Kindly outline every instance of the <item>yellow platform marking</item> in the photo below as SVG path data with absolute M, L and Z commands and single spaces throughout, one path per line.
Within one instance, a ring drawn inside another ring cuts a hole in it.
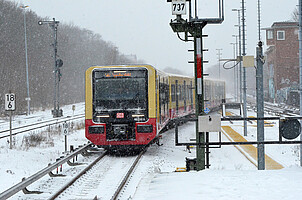
M 273 125 L 276 123 L 272 122 L 264 121 L 264 124 L 268 126 L 269 127 L 275 126 Z M 255 118 L 257 117 L 251 116 L 248 117 L 251 118 Z M 255 123 L 258 123 L 256 122 L 258 121 L 254 120 Z
M 272 124 L 264 124 L 264 127 L 274 127 L 274 125 Z M 252 127 L 257 127 L 257 125 L 248 125 Z
M 225 111 L 226 116 L 233 116 L 233 114 L 232 113 L 227 111 L 226 113 Z
M 175 171 L 176 172 L 187 172 L 185 167 L 177 167 Z
M 235 142 L 247 142 L 247 140 L 242 136 L 234 130 L 229 126 L 222 126 L 222 128 L 224 131 L 223 133 L 226 135 L 229 140 L 233 140 Z M 265 155 L 265 168 L 269 170 L 275 170 L 284 168 L 281 164 L 274 160 L 270 157 L 267 155 Z M 256 161 L 257 161 L 257 148 L 252 145 L 239 145 L 243 151 L 244 151 L 251 157 Z M 235 147 L 251 162 L 256 166 L 258 165 L 253 161 L 246 155 L 236 146 Z

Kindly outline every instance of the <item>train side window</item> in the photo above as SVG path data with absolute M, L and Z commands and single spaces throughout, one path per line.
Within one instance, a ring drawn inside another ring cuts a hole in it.
M 181 85 L 178 85 L 178 89 L 179 87 L 178 92 L 178 100 L 181 101 L 182 99 L 182 89 Z
M 175 86 L 173 83 L 171 86 L 171 94 L 172 102 L 175 102 L 176 100 L 176 93 Z

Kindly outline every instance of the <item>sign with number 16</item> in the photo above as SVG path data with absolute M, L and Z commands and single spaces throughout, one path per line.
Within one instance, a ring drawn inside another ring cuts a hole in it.
M 14 111 L 15 109 L 15 94 L 13 93 L 8 93 L 10 94 L 5 94 L 5 110 L 8 111 Z

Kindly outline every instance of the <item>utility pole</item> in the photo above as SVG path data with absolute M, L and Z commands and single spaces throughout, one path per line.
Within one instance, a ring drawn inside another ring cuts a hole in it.
M 257 100 L 257 118 L 263 118 L 264 116 L 264 107 L 263 88 L 263 65 L 264 63 L 263 58 L 263 54 L 262 43 L 263 42 L 259 41 L 257 49 L 257 59 L 256 80 Z M 264 170 L 265 168 L 265 161 L 264 144 L 259 144 L 257 145 L 258 165 L 258 170 Z M 257 119 L 257 141 L 260 142 L 264 142 L 264 122 L 265 121 Z
M 247 68 L 243 67 L 243 117 L 246 118 L 247 118 L 247 104 L 246 99 L 247 95 L 246 76 L 246 69 Z M 243 39 L 242 37 L 243 43 L 243 50 L 242 55 L 245 56 L 246 56 L 246 47 L 245 40 L 246 42 L 245 33 L 245 0 L 242 0 L 242 30 Z M 247 136 L 247 122 L 248 121 L 244 120 L 244 136 Z
M 240 99 L 240 103 L 242 103 L 242 98 L 243 100 L 242 93 L 242 59 L 241 38 L 241 22 L 240 24 L 241 18 L 240 20 L 241 16 L 240 15 L 241 9 L 232 9 L 232 11 L 236 11 L 238 14 L 238 33 L 239 31 L 238 37 L 239 43 L 238 41 L 239 49 L 239 55 L 240 59 L 239 66 L 239 87 Z
M 302 116 L 302 0 L 299 0 L 299 56 L 300 74 L 300 89 L 299 87 L 300 93 L 300 116 Z M 302 144 L 300 144 L 300 166 L 302 166 Z M 302 135 L 300 135 L 300 139 L 302 142 Z M 300 119 L 300 124 L 302 124 L 301 121 Z
M 256 80 L 257 101 L 257 118 L 263 118 L 264 116 L 264 97 L 263 86 L 263 67 L 264 61 L 262 44 L 261 39 L 261 33 L 260 35 L 261 25 L 260 0 L 258 0 L 258 38 L 259 40 L 257 49 L 256 47 L 257 54 L 256 59 L 257 59 Z M 262 143 L 257 145 L 258 165 L 258 170 L 264 170 L 265 168 L 265 161 L 264 144 Z M 257 141 L 260 142 L 264 142 L 264 121 L 262 120 L 257 120 Z
M 240 101 L 238 100 L 239 98 L 239 70 L 238 63 L 236 65 L 236 102 Z M 237 59 L 237 63 L 238 61 L 237 57 L 238 58 L 239 55 L 238 50 L 238 37 L 240 36 L 236 35 L 231 35 L 236 38 L 235 42 L 236 46 L 236 51 L 234 59 Z
M 24 15 L 24 32 L 25 46 L 25 50 L 26 66 L 26 77 L 27 93 L 27 97 L 25 99 L 27 102 L 27 115 L 30 115 L 30 102 L 31 98 L 30 100 L 29 85 L 29 74 L 28 76 L 29 72 L 28 61 L 27 42 L 27 38 L 26 21 L 26 10 L 24 10 L 30 6 L 24 5 L 19 7 L 22 8 L 24 12 L 23 11 Z
M 54 41 L 53 45 L 54 49 L 54 96 L 53 100 L 54 104 L 54 108 L 52 111 L 53 116 L 54 118 L 63 116 L 63 111 L 64 110 L 60 109 L 59 92 L 59 84 L 62 74 L 60 73 L 60 69 L 62 66 L 63 65 L 63 61 L 61 59 L 57 59 L 57 28 L 59 24 L 59 21 L 56 21 L 54 17 L 53 20 L 54 21 L 39 21 L 38 24 L 41 25 L 48 24 L 53 30 L 53 35 Z
M 218 72 L 219 76 L 218 77 L 220 80 L 221 76 L 221 67 L 220 62 L 222 53 L 220 52 L 224 49 L 219 48 L 221 49 L 215 49 L 218 51 L 217 56 L 218 54 L 218 58 L 219 70 L 219 74 Z
M 237 70 L 236 65 L 236 61 L 237 63 L 236 58 L 236 44 L 238 43 L 230 43 L 233 47 L 233 57 L 235 61 L 233 61 L 234 63 L 234 75 L 233 73 L 234 79 L 234 83 L 233 81 L 234 85 L 234 98 L 235 102 L 237 101 L 237 97 L 236 88 L 237 88 L 236 83 L 237 83 L 236 76 L 236 68 Z
M 170 21 L 170 25 L 173 31 L 177 33 L 178 37 L 183 41 L 187 42 L 189 33 L 194 39 L 194 54 L 195 88 L 195 103 L 196 117 L 204 115 L 204 102 L 203 73 L 203 62 L 202 32 L 203 28 L 208 24 L 220 24 L 224 21 L 223 6 L 223 0 L 219 0 L 219 18 L 213 18 L 199 19 L 197 16 L 197 0 L 195 0 L 195 18 L 191 18 L 191 9 L 189 12 L 189 21 L 182 18 L 182 15 L 185 15 L 186 1 L 190 2 L 189 3 L 189 8 L 192 8 L 191 4 L 191 0 L 167 0 L 167 2 L 172 2 L 172 14 L 176 15 L 176 19 Z M 196 152 L 196 163 L 194 167 L 197 170 L 201 170 L 205 169 L 205 145 L 197 145 Z M 196 123 L 196 143 L 205 143 L 205 132 L 199 132 L 198 123 Z M 179 33 L 184 33 L 184 40 L 179 35 Z

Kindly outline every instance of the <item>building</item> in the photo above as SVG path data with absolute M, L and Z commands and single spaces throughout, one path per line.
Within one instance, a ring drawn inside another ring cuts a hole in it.
M 265 74 L 266 80 L 263 82 L 267 84 L 264 88 L 268 90 L 265 91 L 266 97 L 265 95 L 266 100 L 273 102 L 294 104 L 298 105 L 297 99 L 292 97 L 298 95 L 299 77 L 299 49 L 298 34 L 299 28 L 297 22 L 275 22 L 270 28 L 266 28 L 266 42 L 268 47 L 266 51 L 266 57 L 265 70 L 267 73 Z

